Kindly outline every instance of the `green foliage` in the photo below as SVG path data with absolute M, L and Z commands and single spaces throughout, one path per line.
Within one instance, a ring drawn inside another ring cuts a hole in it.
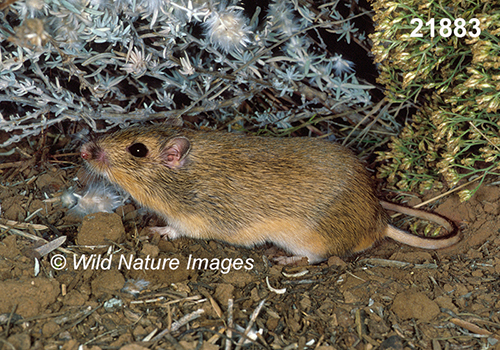
M 378 160 L 385 163 L 379 169 L 379 176 L 387 179 L 393 188 L 420 192 L 435 186 L 442 186 L 442 178 L 449 187 L 454 186 L 461 180 L 472 175 L 483 177 L 498 172 L 500 165 L 498 157 L 500 142 L 500 117 L 497 112 L 500 107 L 500 3 L 496 1 L 451 1 L 405 0 L 396 2 L 381 0 L 374 3 L 376 30 L 371 38 L 374 42 L 373 51 L 382 71 L 378 81 L 385 86 L 387 99 L 392 102 L 412 101 L 421 107 L 414 119 L 404 127 L 399 137 L 392 140 L 389 151 L 379 153 Z M 442 18 L 453 20 L 461 17 L 468 23 L 465 27 L 469 34 L 458 38 L 455 33 L 445 38 L 440 34 Z M 431 27 L 424 25 L 419 32 L 423 37 L 410 37 L 417 24 L 410 22 L 415 18 L 420 18 L 424 24 L 434 17 L 435 23 L 435 36 L 431 37 Z M 477 37 L 469 35 L 474 26 L 468 22 L 476 18 L 482 33 Z M 474 192 L 463 191 L 460 198 L 467 200 Z

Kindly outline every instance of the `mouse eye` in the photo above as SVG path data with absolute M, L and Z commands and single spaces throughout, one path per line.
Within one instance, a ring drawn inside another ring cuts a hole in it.
M 148 149 L 144 144 L 140 143 L 135 143 L 128 147 L 128 150 L 129 152 L 132 156 L 141 158 L 146 156 L 148 153 Z

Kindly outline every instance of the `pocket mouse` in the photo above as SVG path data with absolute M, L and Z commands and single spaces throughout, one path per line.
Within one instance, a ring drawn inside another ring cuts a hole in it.
M 459 235 L 452 234 L 444 238 L 422 238 L 392 226 L 385 208 L 435 221 L 452 233 L 454 225 L 438 215 L 381 201 L 377 197 L 370 176 L 360 160 L 348 149 L 335 143 L 307 137 L 285 138 L 269 138 L 214 131 L 198 131 L 159 125 L 127 128 L 83 145 L 80 152 L 90 171 L 105 178 L 128 193 L 141 205 L 163 217 L 169 225 L 157 231 L 173 239 L 180 236 L 202 239 L 213 239 L 248 247 L 270 242 L 299 257 L 307 257 L 311 264 L 319 262 L 333 255 L 344 256 L 363 251 L 386 237 L 416 247 L 431 249 L 445 248 L 459 242 Z

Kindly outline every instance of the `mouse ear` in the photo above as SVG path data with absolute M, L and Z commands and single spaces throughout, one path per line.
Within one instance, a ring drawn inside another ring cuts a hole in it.
M 160 154 L 161 159 L 163 160 L 163 164 L 170 168 L 175 169 L 179 168 L 183 166 L 185 161 L 185 158 L 189 152 L 191 147 L 190 142 L 187 138 L 183 137 L 175 137 L 169 141 L 163 149 Z

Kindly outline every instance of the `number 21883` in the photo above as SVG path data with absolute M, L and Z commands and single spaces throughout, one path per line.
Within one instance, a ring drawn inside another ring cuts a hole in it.
M 472 26 L 471 30 L 467 32 L 466 26 L 467 22 L 462 18 L 458 18 L 453 21 L 447 18 L 444 18 L 439 21 L 439 35 L 442 37 L 447 38 L 453 35 L 456 37 L 460 38 L 464 37 L 468 35 L 473 38 L 478 37 L 481 32 L 480 26 L 480 21 L 476 18 L 470 19 L 468 23 Z M 410 37 L 423 37 L 423 35 L 420 31 L 424 25 L 423 21 L 419 18 L 413 18 L 410 23 L 412 25 L 416 23 L 417 27 L 412 31 Z M 435 27 L 435 19 L 433 18 L 424 24 L 426 27 L 430 27 L 430 36 L 435 37 L 436 28 Z

